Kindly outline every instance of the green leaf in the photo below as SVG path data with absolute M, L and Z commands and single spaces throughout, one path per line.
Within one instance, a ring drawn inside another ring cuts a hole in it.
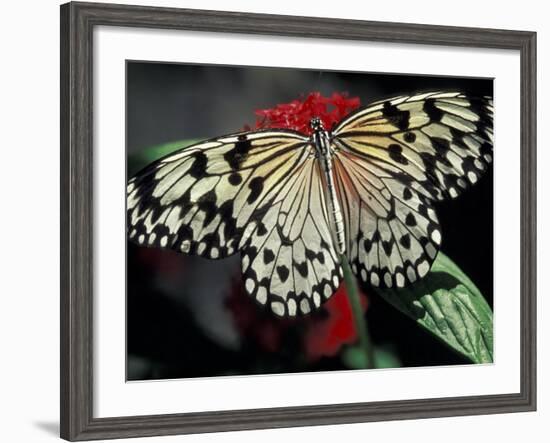
M 440 252 L 437 257 L 429 274 L 418 282 L 403 289 L 377 289 L 378 293 L 388 302 L 415 321 L 449 346 L 475 363 L 493 363 L 493 314 L 486 300 L 475 285 L 447 256 Z
M 200 141 L 196 139 L 189 139 L 187 140 L 183 140 L 170 142 L 146 148 L 139 152 L 128 157 L 128 178 L 150 163 L 171 153 L 192 145 Z

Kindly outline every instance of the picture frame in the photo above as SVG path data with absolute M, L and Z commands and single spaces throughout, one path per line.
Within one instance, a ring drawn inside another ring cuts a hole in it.
M 302 426 L 528 411 L 536 410 L 536 34 L 532 32 L 318 18 L 133 6 L 78 2 L 61 5 L 61 323 L 61 437 L 70 441 Z M 280 37 L 309 38 L 470 48 L 508 49 L 519 52 L 521 69 L 520 78 L 521 231 L 520 284 L 520 393 L 348 403 L 273 408 L 109 417 L 95 417 L 93 412 L 94 394 L 94 279 L 94 182 L 98 176 L 93 169 L 94 97 L 93 85 L 94 65 L 94 30 L 99 26 L 231 33 Z

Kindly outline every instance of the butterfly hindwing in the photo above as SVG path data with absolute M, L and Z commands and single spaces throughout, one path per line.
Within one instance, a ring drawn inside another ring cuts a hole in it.
M 402 287 L 421 278 L 427 274 L 437 254 L 441 241 L 441 232 L 437 217 L 430 200 L 415 190 L 410 183 L 394 177 L 392 169 L 387 170 L 382 167 L 368 162 L 350 153 L 342 152 L 335 161 L 336 186 L 344 217 L 347 242 L 347 256 L 354 273 L 364 282 L 379 287 Z
M 320 169 L 315 158 L 307 153 L 308 158 L 298 171 L 278 187 L 272 189 L 264 212 L 259 212 L 262 216 L 260 220 L 262 229 L 255 229 L 248 244 L 242 252 L 242 267 L 246 290 L 261 304 L 268 305 L 274 313 L 280 316 L 306 314 L 316 309 L 336 291 L 340 284 L 342 276 L 340 261 L 332 242 Z

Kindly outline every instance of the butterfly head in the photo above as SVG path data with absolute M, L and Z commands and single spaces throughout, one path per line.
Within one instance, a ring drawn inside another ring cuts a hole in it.
M 319 117 L 315 117 L 310 120 L 310 126 L 313 131 L 322 131 L 324 130 L 324 126 L 320 118 Z

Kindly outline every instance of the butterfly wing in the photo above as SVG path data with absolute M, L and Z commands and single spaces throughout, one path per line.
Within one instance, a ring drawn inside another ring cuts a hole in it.
M 317 187 L 318 171 L 314 170 L 315 161 L 308 138 L 291 131 L 267 130 L 233 135 L 211 140 L 183 149 L 150 165 L 128 181 L 127 192 L 127 210 L 129 238 L 139 244 L 164 248 L 214 259 L 226 257 L 240 251 L 246 290 L 260 303 L 267 305 L 278 315 L 294 315 L 316 307 L 319 294 L 330 296 L 339 282 L 334 276 L 341 274 L 334 248 L 323 240 L 329 231 L 323 195 L 317 192 L 316 197 L 309 197 L 309 187 Z M 310 225 L 313 219 L 316 224 L 315 231 Z M 327 283 L 332 291 L 325 290 Z
M 441 244 L 441 232 L 432 201 L 447 198 L 454 198 L 470 185 L 476 182 L 492 160 L 492 127 L 493 109 L 491 100 L 472 98 L 457 92 L 433 92 L 412 96 L 405 96 L 383 101 L 353 113 L 341 122 L 333 131 L 333 143 L 336 150 L 335 163 L 337 190 L 345 218 L 349 260 L 356 275 L 376 286 L 401 287 L 427 274 Z
M 403 96 L 379 102 L 351 114 L 334 129 L 333 134 L 344 148 L 369 161 L 392 164 L 401 171 L 395 175 L 416 182 L 411 185 L 423 195 L 435 199 L 454 198 L 470 185 L 476 182 L 492 160 L 493 122 L 493 108 L 491 99 L 470 97 L 458 92 L 434 92 L 411 96 Z
M 335 249 L 331 235 L 324 190 L 319 163 L 311 153 L 306 153 L 304 161 L 299 167 L 286 177 L 282 177 L 270 190 L 266 197 L 265 204 L 258 210 L 256 228 L 242 253 L 242 267 L 246 290 L 260 303 L 269 305 L 272 311 L 279 316 L 294 316 L 298 314 L 306 314 L 316 309 L 338 289 L 342 276 L 342 270 L 339 257 Z
M 413 282 L 427 274 L 437 254 L 441 241 L 441 233 L 436 214 L 429 199 L 414 189 L 411 181 L 407 182 L 395 176 L 400 170 L 390 165 L 374 164 L 354 154 L 342 150 L 335 159 L 336 191 L 342 208 L 347 242 L 346 252 L 353 272 L 364 281 L 375 286 L 390 287 L 403 287 L 408 282 Z
M 231 255 L 240 250 L 250 234 L 246 229 L 252 216 L 264 197 L 271 179 L 276 174 L 287 175 L 295 168 L 300 156 L 300 149 L 307 143 L 307 139 L 291 132 L 275 131 L 236 134 L 200 143 L 183 149 L 153 163 L 129 180 L 127 188 L 127 207 L 129 238 L 140 244 L 164 248 L 215 259 Z

